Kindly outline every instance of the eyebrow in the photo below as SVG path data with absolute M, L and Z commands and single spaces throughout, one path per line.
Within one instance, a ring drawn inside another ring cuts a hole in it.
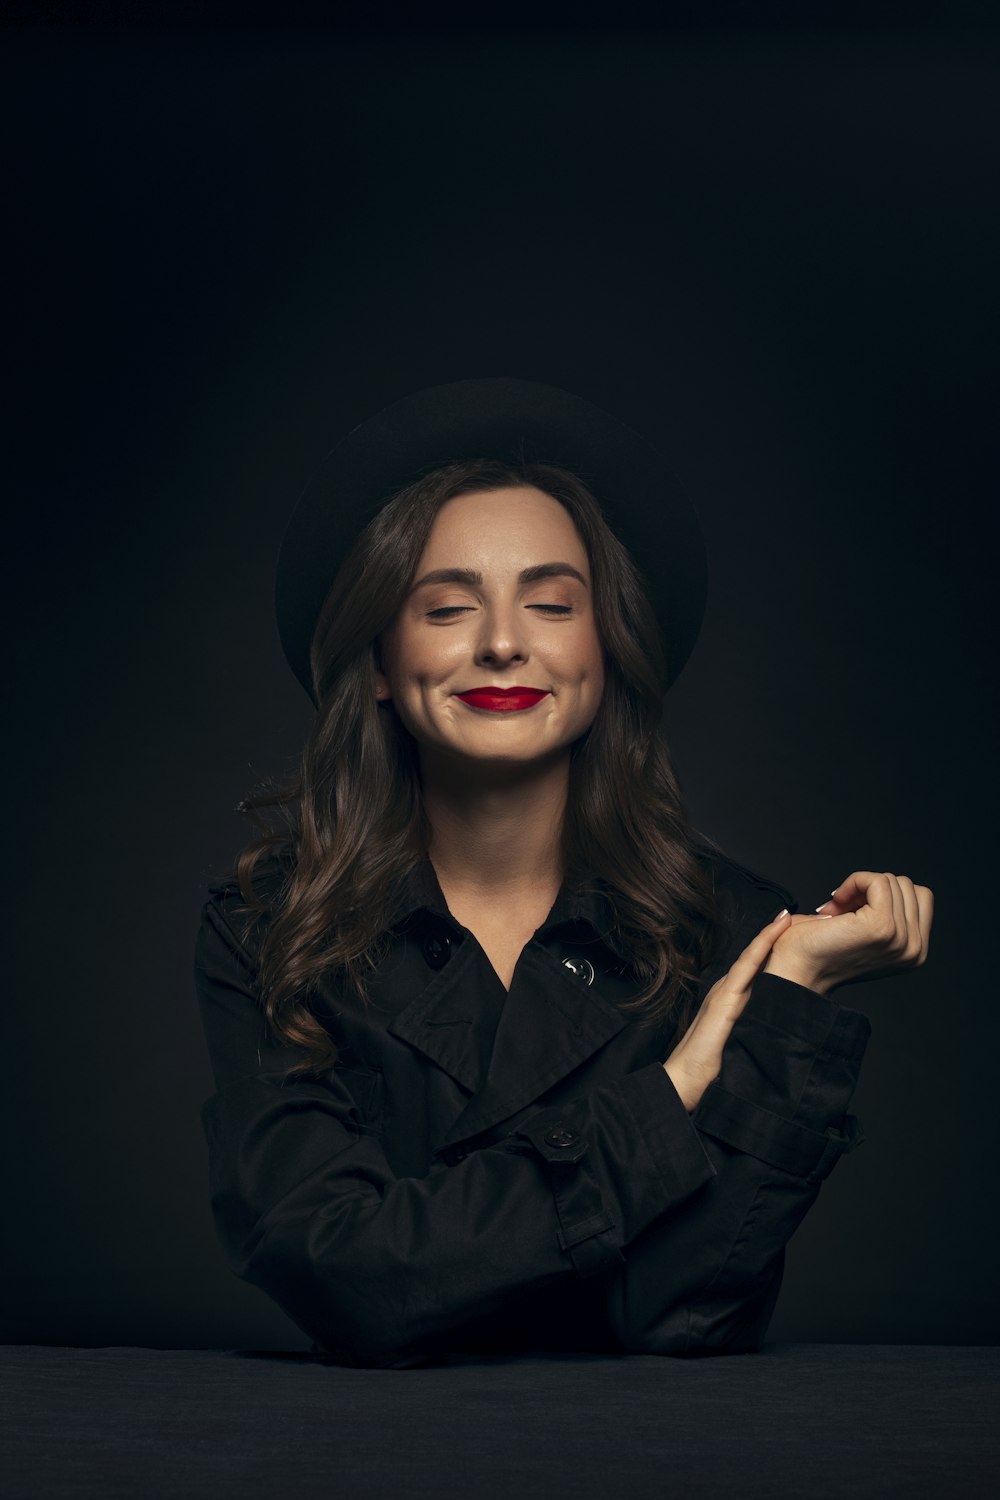
M 565 562 L 549 562 L 525 568 L 518 574 L 518 583 L 527 584 L 543 579 L 562 576 L 574 577 L 587 588 L 586 579 L 578 569 Z M 454 568 L 440 568 L 427 573 L 412 585 L 412 591 L 429 584 L 442 583 L 457 583 L 478 586 L 483 582 L 482 573 L 477 570 Z

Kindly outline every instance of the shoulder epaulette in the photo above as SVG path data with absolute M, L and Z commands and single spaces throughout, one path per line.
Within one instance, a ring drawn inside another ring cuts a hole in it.
M 273 895 L 277 887 L 294 866 L 287 855 L 281 855 L 272 852 L 262 857 L 253 871 L 253 886 L 256 893 L 265 898 Z M 242 893 L 234 868 L 208 882 L 207 890 L 210 896 L 219 900 L 235 899 L 242 902 Z
M 697 841 L 708 860 L 718 862 L 759 890 L 775 895 L 790 912 L 797 912 L 798 904 L 792 893 L 784 887 L 754 869 L 739 862 L 704 835 L 699 835 Z

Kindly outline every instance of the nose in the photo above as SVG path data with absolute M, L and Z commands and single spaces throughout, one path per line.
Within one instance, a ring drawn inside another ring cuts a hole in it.
M 476 653 L 477 662 L 496 664 L 527 660 L 528 650 L 524 628 L 526 623 L 523 612 L 514 604 L 494 603 L 487 605 L 483 612 Z

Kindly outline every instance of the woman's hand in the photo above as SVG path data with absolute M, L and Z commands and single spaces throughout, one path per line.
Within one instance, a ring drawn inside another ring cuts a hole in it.
M 934 905 L 932 890 L 889 872 L 855 871 L 835 889 L 832 899 L 824 903 L 813 916 L 796 914 L 772 947 L 763 969 L 826 995 L 839 985 L 884 977 L 926 962 Z
M 721 1072 L 723 1048 L 736 1021 L 748 1001 L 753 983 L 772 951 L 777 939 L 789 929 L 790 919 L 788 911 L 783 911 L 754 938 L 723 976 L 709 990 L 688 1030 L 663 1065 L 688 1112 L 693 1111 L 708 1086 Z

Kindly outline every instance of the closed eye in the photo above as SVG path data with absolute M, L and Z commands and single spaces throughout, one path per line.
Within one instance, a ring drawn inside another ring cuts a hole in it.
M 526 606 L 532 609 L 538 609 L 565 615 L 572 612 L 572 606 L 549 604 L 537 604 Z M 448 615 L 468 609 L 473 606 L 449 606 L 437 608 L 428 612 L 428 618 L 434 618 L 440 616 Z

